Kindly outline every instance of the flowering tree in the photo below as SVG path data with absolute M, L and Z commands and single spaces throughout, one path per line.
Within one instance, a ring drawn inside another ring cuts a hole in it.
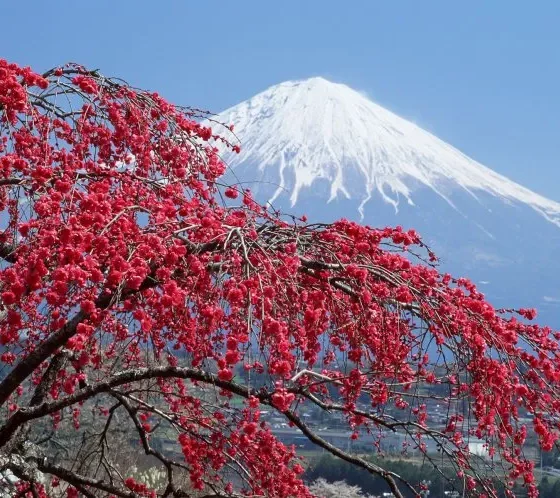
M 352 486 L 343 481 L 338 481 L 331 483 L 322 478 L 320 478 L 312 483 L 309 488 L 314 495 L 326 498 L 374 498 L 370 495 L 364 495 L 358 486 Z
M 303 414 L 309 408 L 337 415 L 348 426 L 351 440 L 363 438 L 379 449 L 388 433 L 402 434 L 407 445 L 438 465 L 429 447 L 433 443 L 464 484 L 465 494 L 491 497 L 493 475 L 511 487 L 519 479 L 535 497 L 533 463 L 523 455 L 527 437 L 535 437 L 543 450 L 551 449 L 558 437 L 560 367 L 556 334 L 523 320 L 534 318 L 533 310 L 496 311 L 470 281 L 439 274 L 433 256 L 414 232 L 396 228 L 374 229 L 344 220 L 328 225 L 308 225 L 305 220 L 285 219 L 259 206 L 247 191 L 219 183 L 224 169 L 215 144 L 239 148 L 199 123 L 203 113 L 171 105 L 156 94 L 139 90 L 72 64 L 40 74 L 0 60 L 0 333 L 2 372 L 0 383 L 0 468 L 18 496 L 104 496 L 311 497 L 301 478 L 303 468 L 292 447 L 281 444 L 261 413 L 270 410 L 324 451 L 384 478 L 396 497 L 423 488 L 327 440 Z M 141 453 L 166 476 L 153 487 L 142 481 L 121 456 L 127 447 Z M 430 421 L 430 403 L 434 400 L 446 408 L 443 425 Z M 486 442 L 488 459 L 469 452 L 469 437 Z

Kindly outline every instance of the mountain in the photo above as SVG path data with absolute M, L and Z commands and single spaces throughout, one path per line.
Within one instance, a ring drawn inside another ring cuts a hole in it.
M 228 180 L 250 187 L 260 201 L 270 203 L 285 212 L 307 215 L 312 221 L 328 221 L 344 217 L 375 226 L 396 225 L 416 228 L 441 258 L 443 269 L 457 274 L 470 276 L 497 306 L 534 306 L 540 310 L 541 320 L 560 327 L 560 265 L 555 251 L 560 243 L 560 203 L 541 196 L 482 165 L 418 126 L 392 113 L 351 88 L 318 77 L 300 81 L 288 81 L 272 87 L 218 115 L 216 121 L 235 125 L 234 131 L 241 144 L 241 154 L 223 152 L 224 159 L 230 168 Z

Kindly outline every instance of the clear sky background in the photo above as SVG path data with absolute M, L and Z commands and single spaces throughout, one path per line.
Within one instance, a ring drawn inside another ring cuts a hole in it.
M 290 0 L 193 1 L 189 0 L 80 0 L 32 1 L 0 0 L 0 57 L 42 70 L 71 60 L 101 70 L 106 74 L 122 77 L 134 85 L 158 91 L 174 103 L 196 106 L 219 112 L 278 82 L 320 75 L 366 92 L 373 100 L 441 137 L 478 161 L 544 195 L 560 202 L 560 3 L 556 0 L 530 2 L 517 0 L 468 1 Z

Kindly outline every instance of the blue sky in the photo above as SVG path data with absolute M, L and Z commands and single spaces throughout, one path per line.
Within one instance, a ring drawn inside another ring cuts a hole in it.
M 506 0 L 458 2 L 443 1 L 309 0 L 258 1 L 124 0 L 97 0 L 93 2 L 61 0 L 54 2 L 3 2 L 0 57 L 42 70 L 67 61 L 75 61 L 123 78 L 135 85 L 159 91 L 173 102 L 201 107 L 218 112 L 280 81 L 320 75 L 366 92 L 376 102 L 419 124 L 481 162 L 544 195 L 560 202 L 560 2 Z

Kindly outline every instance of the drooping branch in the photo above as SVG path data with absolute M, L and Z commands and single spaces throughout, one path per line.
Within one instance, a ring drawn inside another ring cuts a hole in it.
M 221 380 L 214 374 L 197 369 L 166 366 L 132 370 L 114 374 L 109 381 L 90 386 L 77 392 L 73 395 L 57 401 L 19 410 L 0 428 L 0 446 L 9 439 L 18 426 L 32 420 L 37 419 L 61 410 L 72 405 L 86 401 L 101 393 L 112 393 L 126 409 L 132 418 L 140 436 L 147 454 L 153 455 L 169 469 L 171 465 L 170 461 L 160 453 L 151 448 L 139 421 L 125 398 L 113 390 L 121 386 L 150 379 L 163 378 L 180 378 L 199 382 L 220 388 L 246 399 L 253 397 L 259 400 L 263 404 L 277 409 L 272 400 L 272 393 L 260 390 L 252 389 L 234 382 Z M 414 490 L 406 481 L 396 474 L 385 470 L 361 458 L 339 449 L 319 436 L 312 430 L 291 410 L 278 410 L 304 434 L 311 442 L 327 451 L 333 455 L 362 468 L 385 479 L 396 497 L 403 498 L 394 479 L 398 479 Z
M 19 385 L 59 348 L 75 335 L 78 325 L 88 317 L 85 313 L 79 312 L 57 331 L 53 333 L 32 352 L 20 361 L 0 383 L 0 405 L 4 404 Z M 317 275 L 312 271 L 320 269 L 343 272 L 344 266 L 340 264 L 335 264 L 299 257 L 301 264 L 301 271 L 315 278 L 321 279 L 321 275 Z M 216 254 L 225 253 L 227 240 L 222 243 L 216 241 L 203 244 L 191 244 L 187 239 L 178 237 L 188 245 L 193 254 L 202 254 L 209 253 Z M 348 284 L 341 281 L 339 277 L 333 276 L 328 278 L 328 282 L 335 288 L 352 297 L 358 297 L 359 293 Z M 95 303 L 96 309 L 103 310 L 115 302 L 115 295 L 103 291 Z M 389 272 L 384 272 L 372 267 L 365 268 L 374 278 L 379 278 L 383 281 L 394 284 L 397 277 L 392 277 Z M 258 240 L 260 247 L 266 247 L 269 251 L 274 249 L 276 233 L 270 231 L 264 232 L 268 237 Z M 420 316 L 424 316 L 419 305 L 398 303 L 393 299 L 387 299 L 387 304 L 398 304 L 402 307 L 413 311 Z M 152 270 L 152 274 L 143 281 L 138 290 L 142 291 L 157 285 L 157 280 L 152 276 L 156 272 Z M 247 259 L 247 247 L 241 246 Z M 128 292 L 120 298 L 121 300 L 132 293 Z M 304 234 L 298 233 L 298 238 L 303 238 Z M 289 237 L 289 231 L 283 235 Z M 230 243 L 230 252 L 233 247 Z M 280 233 L 285 231 L 280 229 Z

